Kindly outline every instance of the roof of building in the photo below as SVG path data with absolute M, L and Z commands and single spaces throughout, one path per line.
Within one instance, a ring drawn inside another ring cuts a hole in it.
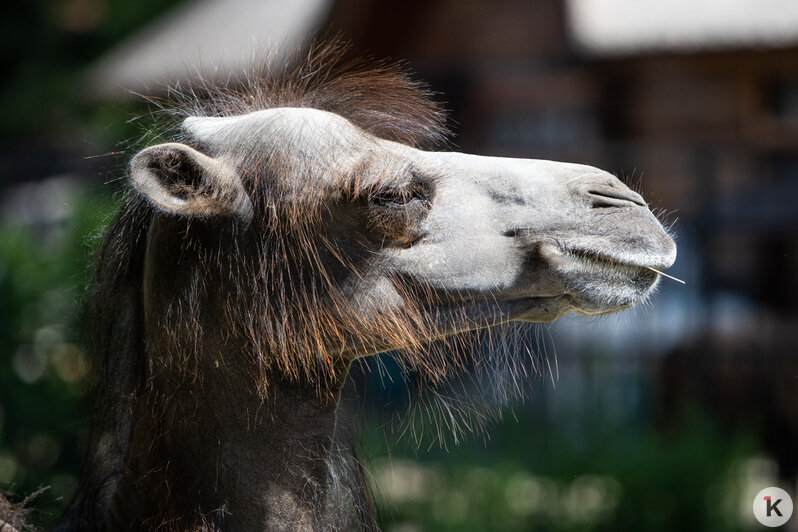
M 302 39 L 319 29 L 336 0 L 194 0 L 186 2 L 106 54 L 91 70 L 87 78 L 89 93 L 102 98 L 118 98 L 129 92 L 161 92 L 167 84 L 195 77 L 198 71 L 211 78 L 235 76 L 255 59 L 279 48 L 283 53 L 292 51 Z M 798 45 L 798 3 L 794 0 L 564 0 L 570 38 L 584 54 L 600 57 L 611 57 L 656 52 L 682 52 L 791 46 Z
M 585 52 L 595 55 L 624 55 L 651 52 L 680 52 L 751 48 L 783 47 L 798 44 L 798 3 L 793 0 L 566 0 L 570 37 Z
M 223 77 L 234 76 L 256 58 L 279 50 L 293 50 L 303 38 L 315 31 L 322 22 L 332 4 L 331 0 L 198 0 L 182 4 L 109 52 L 88 73 L 88 90 L 101 98 L 119 97 L 126 93 L 158 90 L 159 86 L 194 77 L 197 71 L 211 77 Z

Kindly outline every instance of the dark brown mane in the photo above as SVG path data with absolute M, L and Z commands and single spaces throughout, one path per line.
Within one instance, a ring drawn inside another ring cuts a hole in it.
M 308 107 L 338 114 L 372 135 L 423 149 L 439 147 L 447 143 L 446 115 L 441 105 L 432 99 L 433 94 L 426 85 L 413 79 L 402 64 L 374 60 L 366 56 L 353 57 L 349 45 L 339 40 L 298 50 L 288 61 L 281 61 L 277 55 L 255 66 L 240 79 L 223 82 L 198 81 L 186 87 L 178 85 L 172 89 L 166 107 L 179 119 L 191 116 L 233 116 L 276 107 Z

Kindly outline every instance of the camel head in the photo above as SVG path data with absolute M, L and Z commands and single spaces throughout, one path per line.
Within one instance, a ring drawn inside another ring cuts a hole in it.
M 165 214 L 200 221 L 227 219 L 258 244 L 218 251 L 222 253 L 275 254 L 279 257 L 249 256 L 254 266 L 253 285 L 236 288 L 252 294 L 264 283 L 298 314 L 314 314 L 313 305 L 325 308 L 326 314 L 303 326 L 333 329 L 322 340 L 331 355 L 349 359 L 418 342 L 419 335 L 429 339 L 508 321 L 548 321 L 570 312 L 593 316 L 613 312 L 643 301 L 657 285 L 659 271 L 675 262 L 676 245 L 639 195 L 607 172 L 589 166 L 540 160 L 489 157 L 442 151 L 426 151 L 370 134 L 338 114 L 311 108 L 279 107 L 226 117 L 189 117 L 182 122 L 182 142 L 147 147 L 132 160 L 130 175 L 134 186 Z

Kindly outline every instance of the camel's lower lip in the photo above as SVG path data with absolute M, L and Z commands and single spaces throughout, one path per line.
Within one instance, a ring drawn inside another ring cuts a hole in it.
M 551 265 L 562 283 L 558 292 L 508 300 L 506 309 L 513 320 L 524 321 L 552 321 L 565 314 L 572 312 L 590 316 L 598 316 L 622 310 L 631 306 L 646 298 L 657 283 L 659 275 L 648 266 L 628 262 L 599 252 L 576 249 L 565 250 L 554 246 L 540 247 L 540 256 Z
M 566 311 L 592 316 L 607 314 L 627 308 L 645 299 L 657 284 L 660 275 L 646 264 L 645 254 L 641 254 L 639 262 L 632 262 L 614 256 L 591 250 L 579 249 L 550 249 L 550 260 L 564 281 L 567 298 L 561 305 L 569 307 Z

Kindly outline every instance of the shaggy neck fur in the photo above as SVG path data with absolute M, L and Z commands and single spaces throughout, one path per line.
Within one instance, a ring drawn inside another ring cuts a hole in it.
M 229 281 L 212 272 L 199 273 L 204 266 L 184 255 L 188 238 L 199 248 L 207 246 L 204 224 L 186 229 L 186 222 L 157 216 L 149 228 L 143 278 L 143 329 L 148 378 L 132 404 L 133 418 L 129 449 L 117 491 L 112 500 L 106 525 L 118 530 L 168 529 L 281 530 L 317 530 L 323 525 L 330 470 L 330 456 L 335 434 L 338 385 L 332 385 L 320 392 L 318 385 L 301 379 L 289 382 L 278 372 L 269 372 L 264 387 L 250 343 L 235 332 L 228 306 L 228 292 L 234 291 Z
M 325 524 L 324 512 L 330 474 L 329 466 L 336 421 L 336 395 L 319 400 L 315 389 L 274 381 L 274 400 L 266 406 L 245 375 L 237 377 L 221 367 L 205 377 L 199 386 L 187 386 L 178 395 L 163 399 L 182 403 L 173 409 L 176 416 L 169 428 L 152 424 L 153 405 L 140 402 L 134 411 L 134 427 L 126 468 L 108 515 L 108 528 L 122 530 L 164 529 L 285 530 L 319 530 Z M 221 400 L 197 403 L 191 400 L 201 389 Z M 226 352 L 227 356 L 239 356 L 243 354 Z M 213 352 L 214 359 L 222 353 Z

